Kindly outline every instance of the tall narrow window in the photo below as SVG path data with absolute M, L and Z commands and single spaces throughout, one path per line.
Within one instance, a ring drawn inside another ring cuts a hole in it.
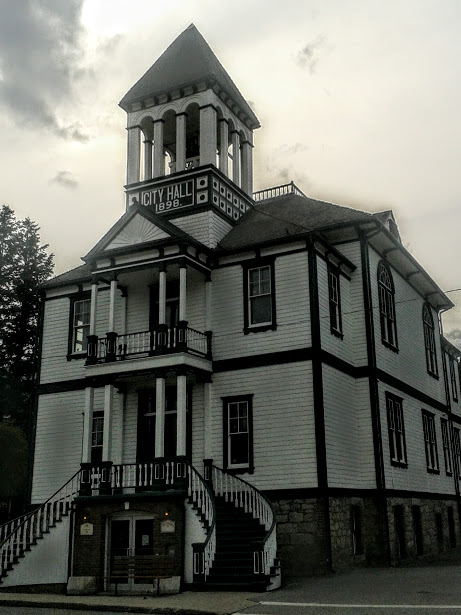
M 423 431 L 424 437 L 427 471 L 433 473 L 439 473 L 439 465 L 437 447 L 435 424 L 435 420 L 434 415 L 424 410 L 422 412 Z
M 84 356 L 87 350 L 87 340 L 90 328 L 90 316 L 91 300 L 89 295 L 80 295 L 71 300 L 70 311 L 70 322 L 69 335 L 68 354 Z
M 92 428 L 91 453 L 91 464 L 99 464 L 102 460 L 103 442 L 104 420 L 104 414 L 101 410 L 93 413 Z
M 461 475 L 461 455 L 460 432 L 460 428 L 453 428 L 453 452 L 454 468 L 460 478 Z
M 448 475 L 452 475 L 452 462 L 450 446 L 449 440 L 448 423 L 447 419 L 441 418 L 441 428 L 443 449 L 445 466 L 446 474 Z
M 253 471 L 253 465 L 252 416 L 252 395 L 243 395 L 245 396 L 223 398 L 223 408 L 224 458 L 223 460 L 225 469 L 231 469 L 245 471 Z
M 458 391 L 457 380 L 458 364 L 456 360 L 448 355 L 450 378 L 453 401 L 458 401 Z
M 267 260 L 262 263 L 252 267 L 244 266 L 244 332 L 246 333 L 276 328 L 275 310 L 274 273 L 274 262 L 267 262 Z
M 436 351 L 435 339 L 434 324 L 431 309 L 428 304 L 424 304 L 422 313 L 426 358 L 427 369 L 429 373 L 434 376 L 438 376 L 437 356 Z
M 328 283 L 329 301 L 330 323 L 330 329 L 332 334 L 342 337 L 341 301 L 340 298 L 340 276 L 338 271 L 329 266 L 328 267 Z
M 402 403 L 402 399 L 391 394 L 387 393 L 386 398 L 387 413 L 390 459 L 392 465 L 402 467 L 407 467 L 407 462 L 405 436 L 404 427 Z
M 380 317 L 381 333 L 382 343 L 395 350 L 398 348 L 397 339 L 396 323 L 395 312 L 394 285 L 390 269 L 386 263 L 381 261 L 378 267 L 378 281 L 379 303 Z

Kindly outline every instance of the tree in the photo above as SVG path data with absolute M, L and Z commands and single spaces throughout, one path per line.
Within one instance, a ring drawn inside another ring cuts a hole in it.
M 29 415 L 34 375 L 34 353 L 36 343 L 40 302 L 39 286 L 51 276 L 53 268 L 53 256 L 47 253 L 47 245 L 40 245 L 39 226 L 29 219 L 17 220 L 12 209 L 4 204 L 0 210 L 0 419 L 9 418 L 27 433 L 29 425 Z

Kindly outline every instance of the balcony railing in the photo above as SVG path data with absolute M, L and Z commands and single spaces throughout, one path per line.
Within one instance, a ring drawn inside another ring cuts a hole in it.
M 211 360 L 211 332 L 201 332 L 179 323 L 176 327 L 169 327 L 160 324 L 154 331 L 144 331 L 120 335 L 116 333 L 108 333 L 106 337 L 99 338 L 95 336 L 88 336 L 87 364 L 118 361 L 136 357 L 160 355 L 179 352 L 191 353 Z
M 300 196 L 307 196 L 292 182 L 274 187 L 258 191 L 253 193 L 253 198 L 255 202 L 259 202 L 265 200 L 289 194 L 294 194 Z

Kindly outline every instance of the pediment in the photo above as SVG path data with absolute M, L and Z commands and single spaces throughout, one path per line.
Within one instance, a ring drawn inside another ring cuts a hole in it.
M 121 229 L 118 232 L 104 248 L 104 251 L 129 247 L 149 242 L 152 242 L 169 238 L 170 235 L 154 223 L 138 213 Z

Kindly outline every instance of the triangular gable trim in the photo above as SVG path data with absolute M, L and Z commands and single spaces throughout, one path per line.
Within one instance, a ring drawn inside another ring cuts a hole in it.
M 105 246 L 104 251 L 128 247 L 144 243 L 170 238 L 172 236 L 137 212 L 137 215 L 130 220 L 112 240 Z

